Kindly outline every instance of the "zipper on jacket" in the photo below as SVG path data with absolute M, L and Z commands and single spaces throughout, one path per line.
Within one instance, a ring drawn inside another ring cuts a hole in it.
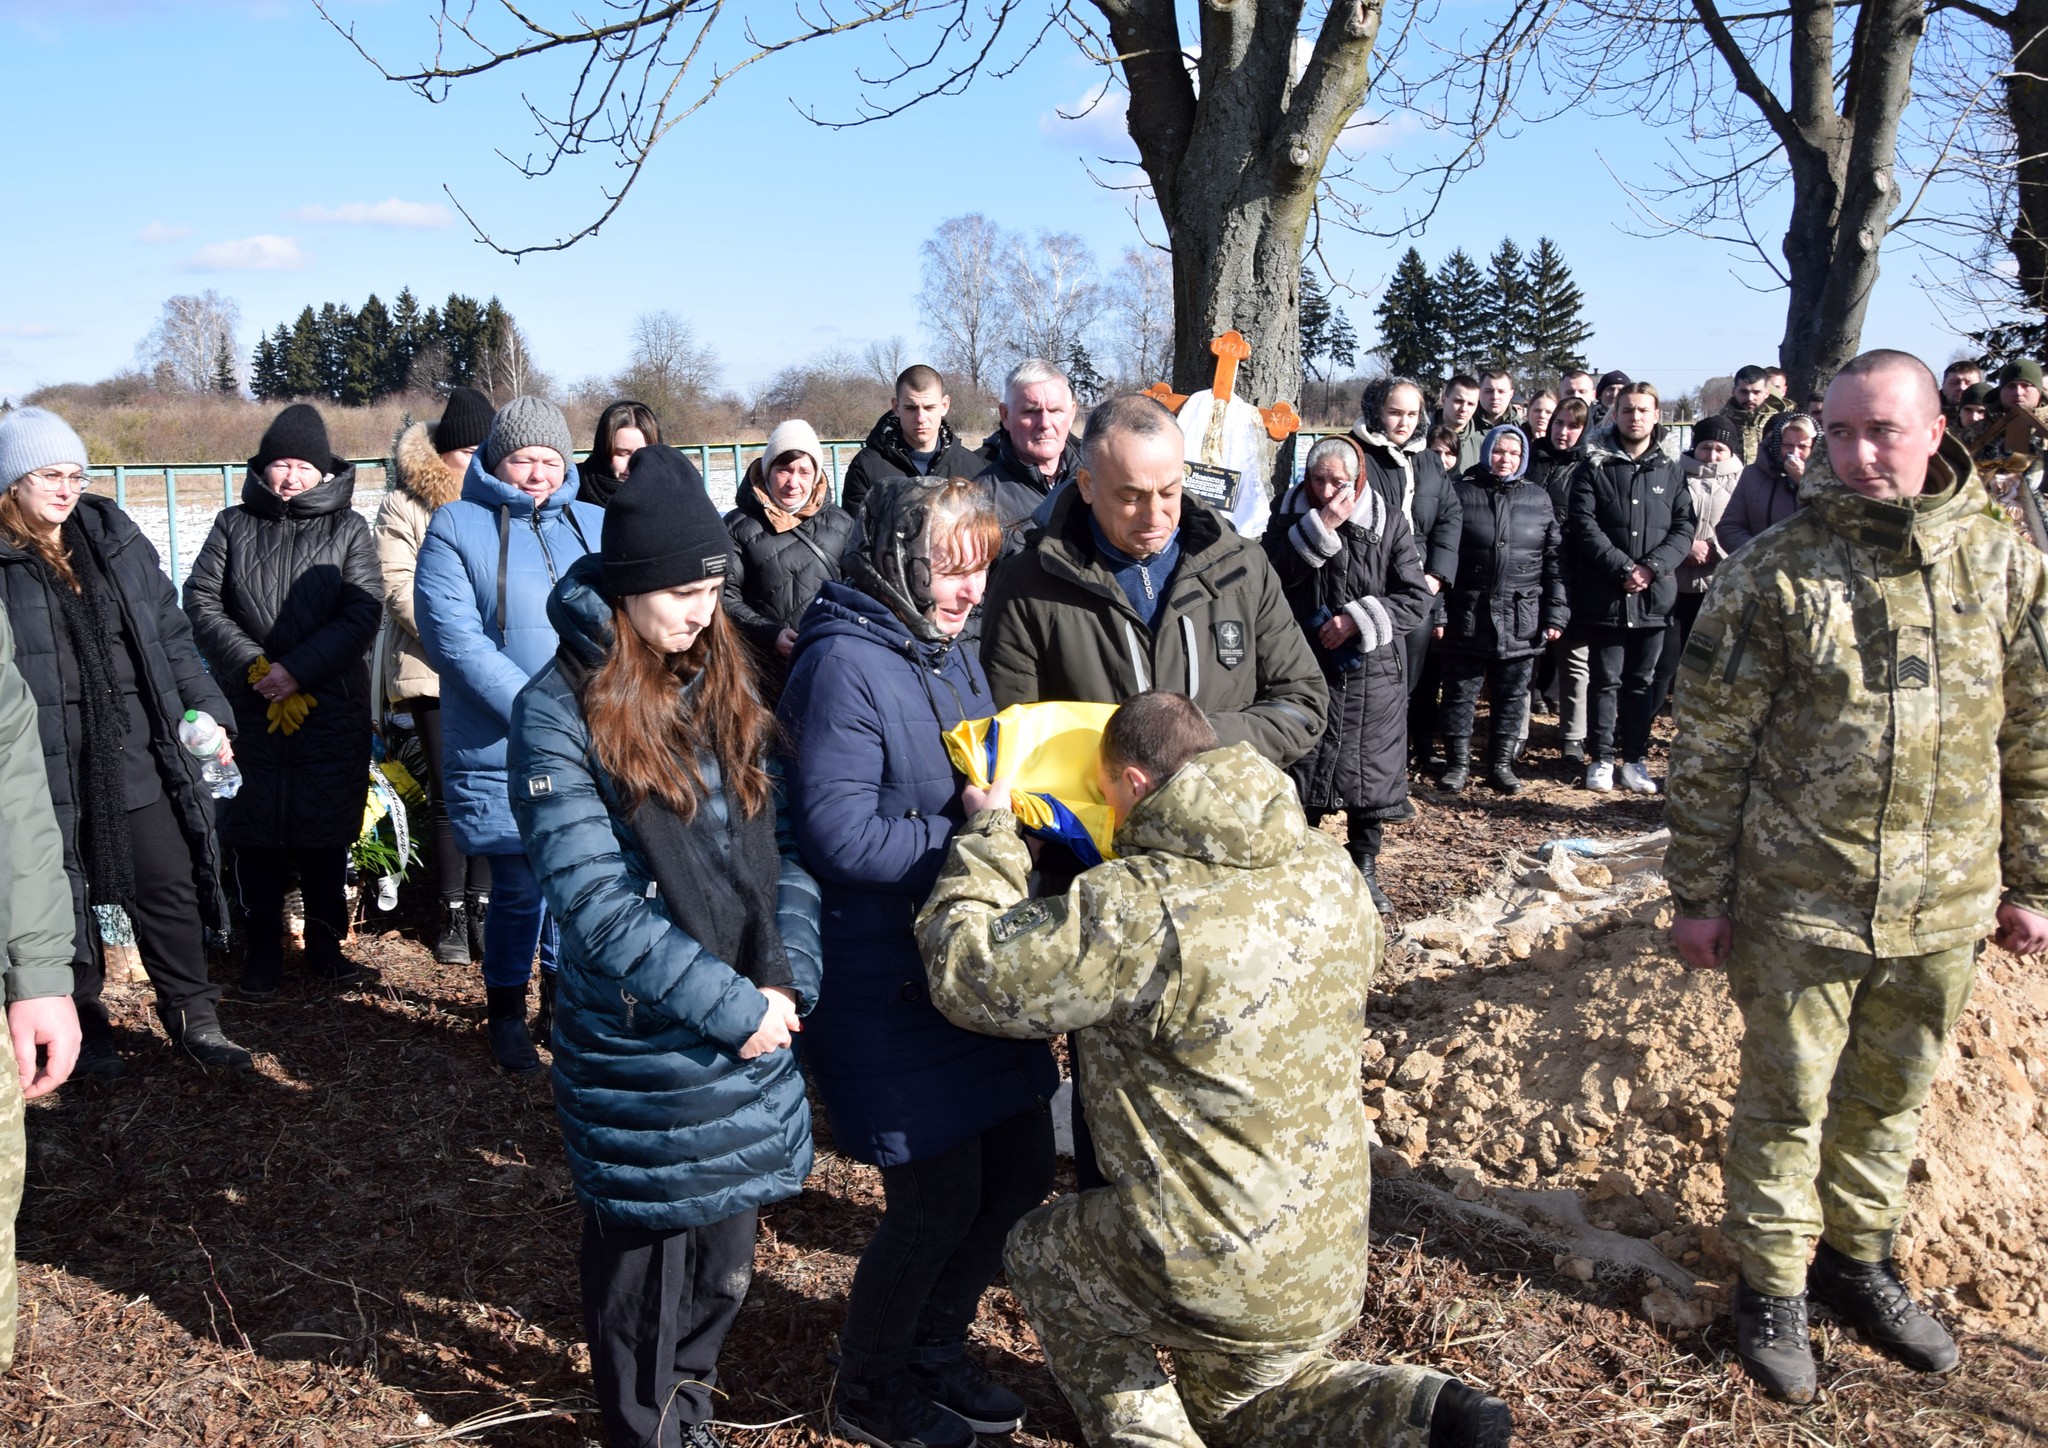
M 1136 677 L 1136 692 L 1147 692 L 1151 687 L 1149 670 L 1134 627 L 1130 620 L 1125 619 L 1124 626 L 1127 644 Z
M 1188 697 L 1192 700 L 1198 698 L 1200 683 L 1200 669 L 1195 628 L 1190 617 L 1183 613 L 1180 618 L 1187 659 Z
M 545 565 L 549 574 L 551 585 L 560 581 L 540 521 L 540 511 L 537 506 L 529 515 L 530 522 L 543 555 Z
M 625 1026 L 630 1031 L 634 1024 L 634 1012 L 638 1002 L 637 998 L 622 987 L 620 994 L 626 1009 L 625 1020 Z

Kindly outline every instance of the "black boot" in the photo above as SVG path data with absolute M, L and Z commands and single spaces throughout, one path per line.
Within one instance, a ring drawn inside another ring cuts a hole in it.
M 342 948 L 339 935 L 332 927 L 322 922 L 308 919 L 305 937 L 305 963 L 308 971 L 318 982 L 337 988 L 356 983 L 364 977 L 364 970 L 346 955 Z
M 552 1049 L 551 1035 L 558 976 L 556 972 L 543 970 L 539 978 L 539 1008 L 532 1025 L 532 1034 L 537 1041 L 550 1044 Z
M 1808 1272 L 1808 1291 L 1812 1299 L 1831 1309 L 1875 1348 L 1916 1371 L 1939 1374 L 1950 1372 L 1958 1363 L 1957 1347 L 1947 1330 L 1912 1299 L 1889 1257 L 1879 1263 L 1863 1263 L 1847 1257 L 1822 1241 Z
M 174 1048 L 204 1067 L 241 1071 L 253 1068 L 253 1058 L 250 1052 L 226 1037 L 215 1018 L 194 1019 L 183 1010 L 159 1004 L 155 1010 Z
M 100 1001 L 78 1002 L 81 1031 L 80 1052 L 73 1070 L 73 1079 L 89 1077 L 102 1082 L 119 1081 L 127 1076 L 128 1068 L 115 1045 L 110 1025 Z
M 497 1064 L 507 1072 L 517 1075 L 532 1074 L 542 1067 L 528 1030 L 525 1015 L 527 990 L 523 984 L 517 987 L 487 987 L 487 1030 L 490 1049 Z
M 443 900 L 443 922 L 440 934 L 434 948 L 434 957 L 437 963 L 455 965 L 472 964 L 469 917 L 464 901 L 458 898 Z
M 1439 1390 L 1431 1416 L 1429 1448 L 1508 1448 L 1512 1441 L 1513 1417 L 1508 1405 L 1503 1401 L 1480 1392 L 1453 1378 Z
M 469 955 L 473 962 L 480 963 L 485 959 L 484 932 L 490 897 L 486 894 L 472 894 L 467 898 L 466 907 Z
M 1785 1402 L 1803 1404 L 1812 1401 L 1818 1384 L 1812 1355 L 1806 1297 L 1772 1297 L 1758 1292 L 1739 1279 L 1733 1306 L 1738 1358 L 1745 1371 L 1767 1395 Z
M 1438 781 L 1439 787 L 1446 792 L 1461 792 L 1469 783 L 1470 738 L 1464 737 L 1447 737 L 1444 741 L 1447 766 Z
M 1498 792 L 1512 796 L 1521 793 L 1524 786 L 1512 769 L 1520 747 L 1519 740 L 1497 737 L 1489 738 L 1489 762 L 1486 778 L 1488 784 Z
M 1363 820 L 1354 816 L 1348 824 L 1347 852 L 1360 874 L 1377 911 L 1384 917 L 1391 915 L 1393 902 L 1384 894 L 1377 877 L 1377 857 L 1381 850 L 1383 838 L 1383 824 L 1377 820 Z
M 252 934 L 245 949 L 240 980 L 236 991 L 241 1000 L 253 1002 L 268 1001 L 276 995 L 279 988 L 283 961 L 282 946 L 274 936 L 266 940 Z
M 966 1421 L 927 1397 L 905 1371 L 876 1379 L 848 1378 L 843 1368 L 831 1399 L 832 1430 L 843 1437 L 878 1448 L 973 1448 L 977 1437 Z

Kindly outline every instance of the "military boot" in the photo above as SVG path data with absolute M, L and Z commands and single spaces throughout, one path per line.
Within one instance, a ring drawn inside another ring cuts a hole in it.
M 464 901 L 459 897 L 442 900 L 443 919 L 442 928 L 433 950 L 435 961 L 441 964 L 471 964 L 469 913 Z
M 1890 1256 L 1878 1263 L 1863 1263 L 1846 1257 L 1822 1241 L 1807 1274 L 1809 1296 L 1832 1310 L 1876 1349 L 1916 1371 L 1938 1374 L 1950 1372 L 1958 1363 L 1958 1350 L 1948 1331 L 1911 1298 Z
M 1431 1415 L 1429 1448 L 1511 1448 L 1513 1419 L 1509 1406 L 1502 1400 L 1486 1395 L 1455 1379 L 1450 1379 L 1439 1390 Z
M 1453 793 L 1461 792 L 1469 783 L 1470 738 L 1466 737 L 1447 737 L 1444 742 L 1447 765 L 1438 780 L 1439 789 Z
M 1806 1298 L 1801 1297 L 1774 1297 L 1757 1292 L 1744 1280 L 1738 1281 L 1733 1307 L 1738 1359 L 1749 1376 L 1770 1397 L 1800 1405 L 1812 1401 L 1818 1381 L 1810 1343 Z
M 471 894 L 466 901 L 466 910 L 469 954 L 473 962 L 481 964 L 485 958 L 485 929 L 490 900 L 489 894 Z
M 1524 788 L 1523 783 L 1514 772 L 1513 767 L 1520 751 L 1520 741 L 1496 737 L 1489 740 L 1489 751 L 1486 781 L 1494 790 L 1509 796 L 1519 795 Z

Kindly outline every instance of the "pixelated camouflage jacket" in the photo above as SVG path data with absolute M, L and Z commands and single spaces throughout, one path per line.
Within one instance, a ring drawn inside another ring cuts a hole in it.
M 960 836 L 917 925 L 934 1004 L 962 1028 L 1024 1038 L 1075 1032 L 1088 1122 L 1126 1229 L 1116 1287 L 1218 1351 L 1269 1351 L 1324 1342 L 1356 1320 L 1364 1284 L 1370 1187 L 1367 1131 L 1359 1084 L 1367 986 L 1385 941 L 1380 921 L 1342 845 L 1309 826 L 1287 776 L 1243 742 L 1201 755 L 1131 811 L 1114 840 L 1120 858 L 1081 874 L 1063 897 L 1025 898 L 1030 857 L 1007 812 L 983 811 Z
M 2048 914 L 2048 589 L 2041 555 L 2016 534 L 1976 480 L 1962 444 L 1948 438 L 1932 463 L 1926 495 L 1903 503 L 1867 500 L 1836 481 L 1817 454 L 1802 491 L 1809 505 L 1723 564 L 1680 662 L 1665 871 L 1682 915 L 1721 916 L 1794 940 L 1884 956 L 1918 955 L 1962 946 L 1990 934 L 2001 898 Z

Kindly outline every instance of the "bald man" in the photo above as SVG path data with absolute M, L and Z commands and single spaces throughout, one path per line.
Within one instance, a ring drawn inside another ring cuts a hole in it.
M 1958 1360 L 1951 1336 L 1910 1298 L 1892 1262 L 1922 1105 L 1974 979 L 1975 956 L 1986 937 L 2022 955 L 2048 949 L 2048 587 L 2042 556 L 1991 510 L 1964 448 L 1946 433 L 1933 374 L 1909 354 L 1874 350 L 1851 361 L 1825 394 L 1826 453 L 1808 464 L 1805 510 L 1724 563 L 1681 659 L 1668 811 L 1675 946 L 1694 968 L 1724 968 L 1746 1026 L 1724 1169 L 1727 1203 L 1723 1232 L 1741 1259 L 1735 1314 L 1740 1362 L 1769 1394 L 1809 1402 L 1817 1388 L 1806 1313 L 1810 1294 L 1893 1358 L 1923 1372 L 1946 1373 Z

